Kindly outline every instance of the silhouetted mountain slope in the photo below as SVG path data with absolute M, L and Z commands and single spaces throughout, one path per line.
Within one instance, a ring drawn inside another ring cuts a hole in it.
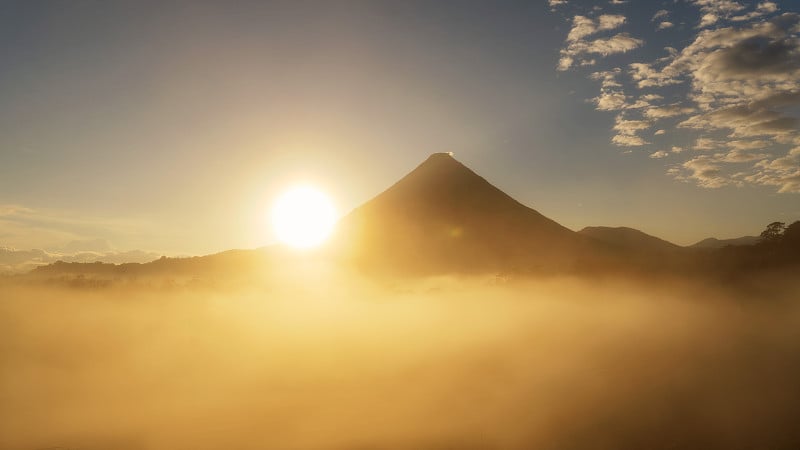
M 424 272 L 477 271 L 519 269 L 561 270 L 574 265 L 579 254 L 589 251 L 593 243 L 534 210 L 519 203 L 446 153 L 436 153 L 388 189 L 343 218 L 339 225 L 334 246 L 347 257 L 363 267 L 403 272 Z
M 606 243 L 620 249 L 636 252 L 672 252 L 682 249 L 677 245 L 635 229 L 626 227 L 612 227 L 597 226 L 593 227 L 586 227 L 577 233 Z
M 744 236 L 739 238 L 727 239 L 708 238 L 700 241 L 690 246 L 691 248 L 706 249 L 719 249 L 728 246 L 749 246 L 757 244 L 759 242 L 760 238 L 756 236 Z

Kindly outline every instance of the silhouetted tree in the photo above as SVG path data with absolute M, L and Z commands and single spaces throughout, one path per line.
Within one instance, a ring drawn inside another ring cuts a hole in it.
M 794 222 L 785 228 L 782 238 L 783 242 L 788 246 L 793 247 L 800 247 L 800 220 Z
M 763 242 L 776 242 L 780 240 L 783 235 L 784 231 L 786 227 L 785 223 L 781 222 L 774 222 L 769 224 L 765 230 L 760 234 L 760 236 Z

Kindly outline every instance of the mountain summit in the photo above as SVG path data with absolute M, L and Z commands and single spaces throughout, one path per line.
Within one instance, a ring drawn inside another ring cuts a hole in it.
M 397 271 L 411 273 L 436 273 L 547 268 L 558 271 L 573 261 L 576 253 L 586 242 L 585 238 L 515 200 L 455 159 L 448 153 L 435 153 L 389 188 L 342 219 L 335 239 L 337 247 L 362 267 L 369 269 Z

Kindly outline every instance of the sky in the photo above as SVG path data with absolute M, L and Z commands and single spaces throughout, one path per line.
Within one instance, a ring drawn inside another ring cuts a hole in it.
M 770 222 L 800 220 L 800 1 L 677 0 L 659 1 L 370 1 L 204 2 L 0 1 L 0 247 L 39 249 L 140 250 L 169 255 L 207 254 L 233 248 L 255 248 L 275 242 L 267 217 L 276 195 L 296 182 L 311 182 L 329 193 L 341 215 L 378 194 L 433 153 L 446 151 L 521 202 L 572 229 L 600 225 L 633 227 L 683 245 L 711 236 L 726 238 L 757 234 Z

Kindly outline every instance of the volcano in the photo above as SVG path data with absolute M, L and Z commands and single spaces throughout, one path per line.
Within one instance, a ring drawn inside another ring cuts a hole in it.
M 447 153 L 435 153 L 388 189 L 356 209 L 340 221 L 334 245 L 350 260 L 365 269 L 415 274 L 426 273 L 509 271 L 562 271 L 575 265 L 594 245 L 594 241 L 576 233 L 515 200 L 464 165 Z

